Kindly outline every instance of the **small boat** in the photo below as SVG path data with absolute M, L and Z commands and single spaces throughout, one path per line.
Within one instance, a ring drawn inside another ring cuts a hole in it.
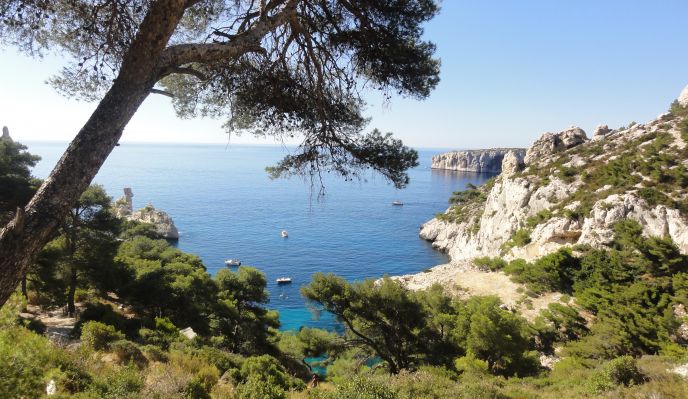
M 281 233 L 281 237 L 286 238 L 288 237 L 288 232 L 286 230 L 282 230 Z
M 292 283 L 292 279 L 289 277 L 281 277 L 276 279 L 277 284 L 281 285 L 282 284 L 288 284 Z
M 233 259 L 229 259 L 225 260 L 225 265 L 228 266 L 239 266 L 241 265 L 241 261 L 239 259 L 231 258 Z
M 398 206 L 402 206 L 403 204 L 404 203 L 398 200 L 395 201 L 394 202 L 393 200 L 392 205 Z

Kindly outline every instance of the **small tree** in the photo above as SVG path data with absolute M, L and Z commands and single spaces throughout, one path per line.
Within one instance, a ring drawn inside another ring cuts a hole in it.
M 264 306 L 268 301 L 268 294 L 266 290 L 266 279 L 264 274 L 253 268 L 241 266 L 236 273 L 226 269 L 221 270 L 216 274 L 214 279 L 218 288 L 217 304 L 215 315 L 215 331 L 221 335 L 225 346 L 234 351 L 245 353 L 254 353 L 267 349 L 271 346 L 270 339 L 274 334 L 271 330 L 277 329 L 279 325 L 278 314 L 274 311 L 267 310 Z
M 311 283 L 301 289 L 302 294 L 309 300 L 320 305 L 323 309 L 332 313 L 345 324 L 350 335 L 349 342 L 366 347 L 386 362 L 390 372 L 395 374 L 404 369 L 414 367 L 422 356 L 424 344 L 421 340 L 422 332 L 427 326 L 427 314 L 421 303 L 407 290 L 391 279 L 385 278 L 378 284 L 371 280 L 350 284 L 343 279 L 330 274 L 316 273 L 313 277 Z
M 116 274 L 120 269 L 113 261 L 118 245 L 116 238 L 119 231 L 120 221 L 114 217 L 110 210 L 111 200 L 100 185 L 92 185 L 82 194 L 76 206 L 70 210 L 59 229 L 60 235 L 42 250 L 36 261 L 31 267 L 30 274 L 31 286 L 45 294 L 62 297 L 62 300 L 56 298 L 55 302 L 67 305 L 69 314 L 75 314 L 75 296 L 77 288 L 82 287 L 94 288 L 104 291 L 116 288 L 119 279 Z
M 18 207 L 23 207 L 33 195 L 41 181 L 32 177 L 30 170 L 40 159 L 40 157 L 29 153 L 26 146 L 20 143 L 13 141 L 8 134 L 0 137 L 0 225 L 4 225 L 11 217 Z M 5 132 L 7 127 L 2 127 Z

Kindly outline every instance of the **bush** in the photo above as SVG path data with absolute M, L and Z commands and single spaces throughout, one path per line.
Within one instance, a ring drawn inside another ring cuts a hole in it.
M 526 221 L 526 226 L 531 229 L 538 225 L 543 223 L 547 221 L 552 218 L 553 214 L 549 209 L 545 209 L 537 213 L 535 216 L 528 217 Z
M 89 303 L 81 314 L 81 315 L 72 333 L 74 336 L 78 337 L 81 333 L 84 324 L 89 321 L 97 321 L 112 326 L 117 330 L 128 332 L 131 321 L 113 309 L 111 305 L 99 303 Z
M 81 335 L 81 340 L 84 345 L 95 350 L 102 350 L 107 348 L 110 343 L 116 341 L 124 339 L 124 335 L 115 329 L 115 327 L 100 322 L 90 321 L 83 325 Z
M 360 376 L 336 386 L 336 391 L 324 393 L 325 392 L 320 392 L 314 397 L 325 399 L 396 399 L 397 395 L 389 388 L 387 384 L 370 379 L 367 379 Z
M 637 366 L 636 360 L 630 356 L 621 356 L 606 363 L 598 372 L 594 374 L 590 381 L 590 386 L 593 392 L 601 392 L 612 389 L 620 385 L 628 386 L 640 384 L 646 379 Z
M 113 342 L 109 344 L 109 349 L 116 354 L 120 362 L 125 364 L 132 363 L 136 364 L 138 366 L 144 366 L 147 364 L 147 360 L 137 345 L 132 342 L 121 339 Z
M 32 398 L 39 397 L 45 388 L 43 375 L 51 366 L 51 352 L 55 350 L 46 338 L 37 335 L 21 327 L 5 327 L 0 330 L 0 398 Z
M 577 274 L 581 267 L 579 259 L 573 256 L 570 249 L 566 248 L 537 259 L 534 263 L 528 264 L 520 259 L 520 262 L 513 261 L 505 269 L 506 274 L 512 274 L 514 281 L 527 284 L 530 289 L 537 293 L 549 291 L 571 292 L 574 281 Z
M 531 231 L 528 229 L 520 229 L 513 233 L 510 239 L 503 244 L 500 248 L 503 253 L 508 252 L 511 248 L 516 247 L 522 247 L 530 243 L 531 239 L 530 235 Z
M 179 339 L 180 337 L 179 331 L 175 325 L 167 318 L 155 317 L 155 329 L 141 328 L 138 333 L 140 337 L 146 344 L 155 345 L 165 350 L 169 349 L 171 343 Z
M 145 345 L 140 348 L 145 356 L 149 361 L 156 362 L 167 362 L 168 358 L 167 354 L 160 348 L 156 346 L 152 345 Z
M 256 375 L 252 375 L 247 381 L 237 386 L 234 393 L 234 399 L 285 399 L 286 397 L 285 391 L 281 387 L 264 380 Z
M 472 263 L 479 269 L 483 271 L 496 271 L 504 269 L 508 264 L 506 261 L 500 258 L 480 257 L 482 258 L 475 258 Z
M 94 385 L 93 392 L 101 399 L 125 399 L 136 398 L 136 393 L 140 392 L 144 385 L 143 376 L 136 367 L 123 367 L 100 376 Z

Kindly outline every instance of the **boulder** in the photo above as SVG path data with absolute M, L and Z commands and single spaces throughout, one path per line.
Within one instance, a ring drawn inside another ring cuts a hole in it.
M 592 140 L 598 140 L 604 137 L 612 131 L 607 125 L 598 125 L 596 128 L 592 138 Z
M 504 156 L 501 167 L 501 172 L 503 176 L 510 176 L 522 170 L 524 166 L 524 153 L 521 151 L 508 151 Z
M 575 147 L 589 140 L 586 134 L 580 127 L 570 127 L 572 128 L 556 133 L 548 132 L 543 134 L 527 151 L 524 159 L 526 166 L 551 155 Z

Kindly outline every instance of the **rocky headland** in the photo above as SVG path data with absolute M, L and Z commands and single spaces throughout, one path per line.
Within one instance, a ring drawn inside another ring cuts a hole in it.
M 155 209 L 150 202 L 144 207 L 134 212 L 132 199 L 134 195 L 131 188 L 124 188 L 124 196 L 117 200 L 114 207 L 116 216 L 124 219 L 151 224 L 155 227 L 156 232 L 162 237 L 166 239 L 175 240 L 179 239 L 179 233 L 171 217 L 164 211 Z
M 508 153 L 521 161 L 525 155 L 526 150 L 521 148 L 496 148 L 494 149 L 464 150 L 460 151 L 455 151 L 439 154 L 432 157 L 432 161 L 431 168 L 458 171 L 489 173 L 500 173 L 502 169 L 503 160 Z
M 421 226 L 420 236 L 432 243 L 433 247 L 450 255 L 451 263 L 434 267 L 422 273 L 395 277 L 411 288 L 420 289 L 439 283 L 452 290 L 474 295 L 497 294 L 508 305 L 522 303 L 524 287 L 511 283 L 505 273 L 480 270 L 473 264 L 474 259 L 484 257 L 499 257 L 508 260 L 521 259 L 531 261 L 565 247 L 580 245 L 602 248 L 610 245 L 614 236 L 613 227 L 616 222 L 628 219 L 637 220 L 646 236 L 670 237 L 682 253 L 688 253 L 688 188 L 683 184 L 688 166 L 687 134 L 681 132 L 682 119 L 669 111 L 646 123 L 632 123 L 628 126 L 615 129 L 599 125 L 590 139 L 581 128 L 574 127 L 558 132 L 545 132 L 522 156 L 513 150 L 502 153 L 501 173 L 468 195 L 459 195 L 446 211 Z M 558 297 L 546 294 L 542 303 L 529 303 L 530 312 L 523 312 L 527 317 Z M 433 165 L 463 165 L 469 163 L 449 162 L 446 153 L 433 157 Z M 688 86 L 674 103 L 688 107 Z

